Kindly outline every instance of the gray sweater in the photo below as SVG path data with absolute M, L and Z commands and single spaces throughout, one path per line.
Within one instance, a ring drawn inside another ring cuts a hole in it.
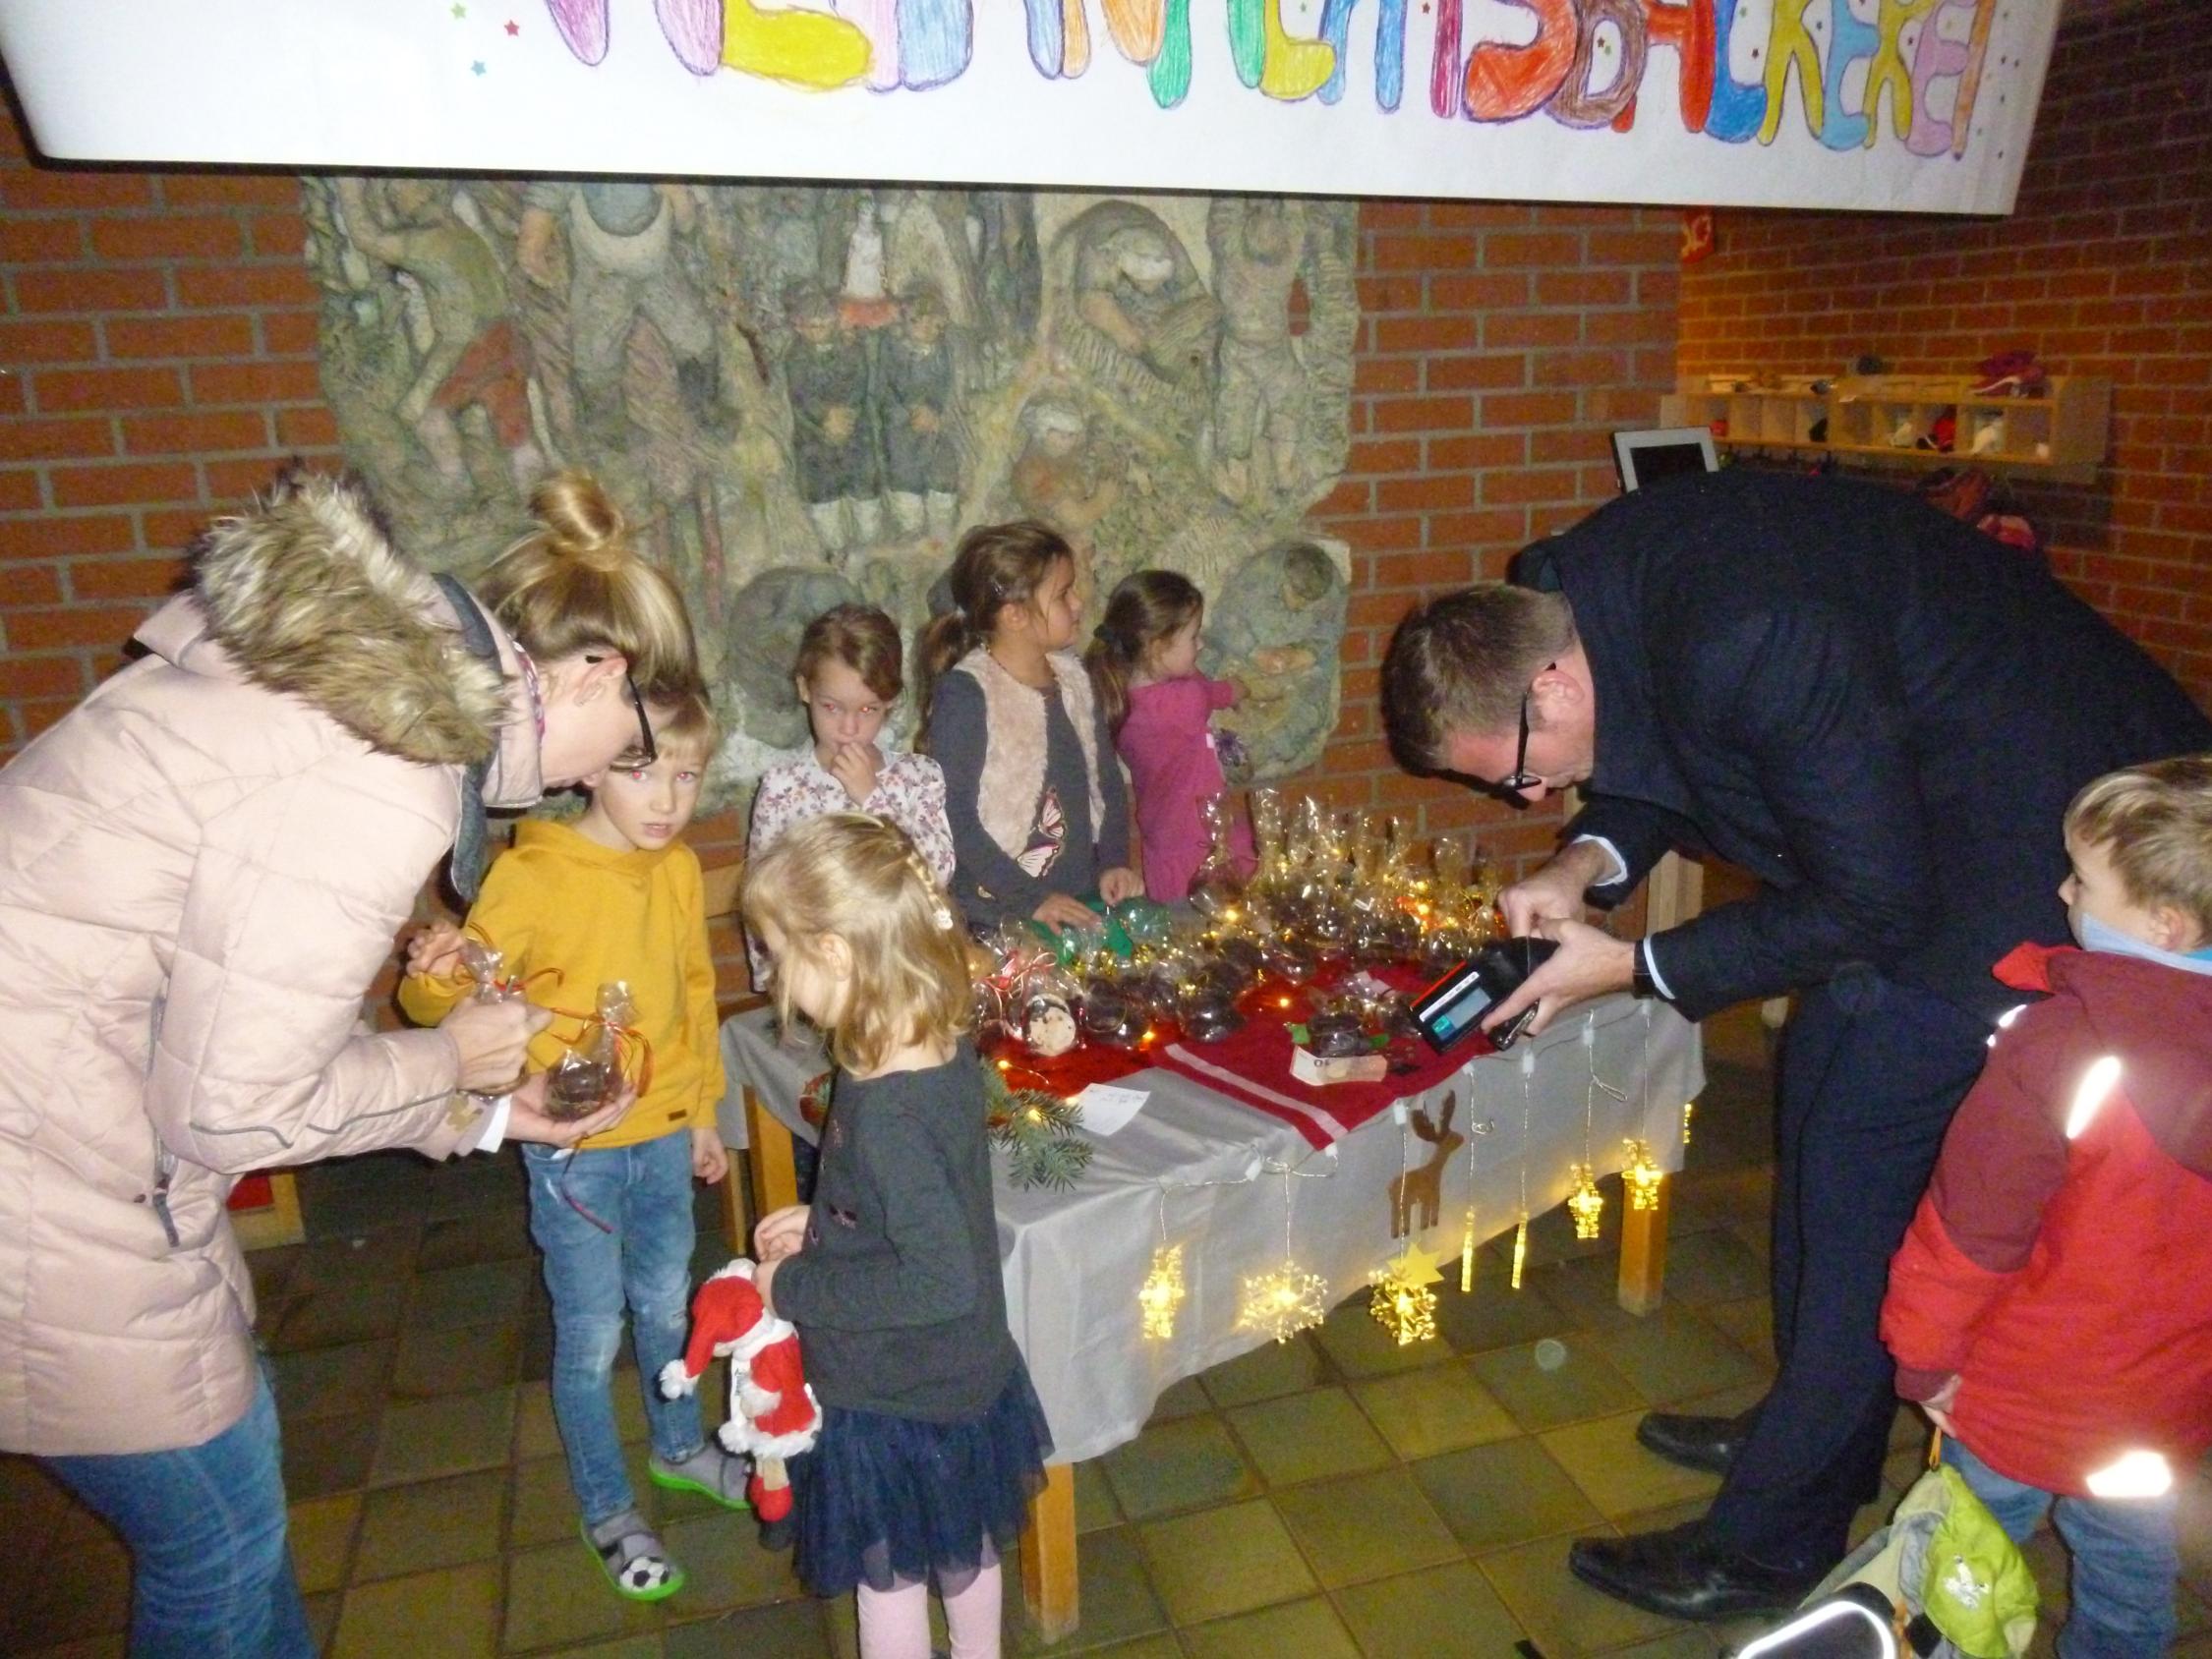
M 942 1422 L 960 1422 L 980 1414 L 996 1399 L 1019 1357 L 1007 1326 L 979 1060 L 964 1040 L 946 1065 L 859 1080 L 840 1073 L 822 1135 L 822 1154 L 804 1247 L 779 1267 L 772 1291 L 779 1311 L 800 1329 L 807 1376 L 823 1404 Z
M 1058 690 L 1035 693 L 1047 701 L 1047 761 L 1038 795 L 1040 809 L 1049 791 L 1059 807 L 1063 839 L 1056 859 L 1037 877 L 1005 853 L 984 829 L 977 812 L 976 792 L 988 740 L 983 691 L 967 673 L 947 673 L 934 689 L 928 726 L 928 750 L 945 772 L 948 816 L 958 861 L 951 891 L 971 923 L 984 928 L 1030 915 L 1053 892 L 1084 897 L 1095 892 L 1100 873 L 1129 863 L 1129 830 L 1126 787 L 1103 717 L 1097 718 L 1095 736 L 1104 824 L 1092 825 L 1083 751 Z

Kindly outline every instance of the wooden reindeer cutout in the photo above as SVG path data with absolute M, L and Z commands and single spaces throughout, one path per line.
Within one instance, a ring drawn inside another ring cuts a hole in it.
M 1453 1153 L 1466 1144 L 1466 1136 L 1450 1127 L 1456 1111 L 1456 1091 L 1445 1095 L 1437 1120 L 1432 1124 L 1424 1109 L 1415 1109 L 1410 1116 L 1413 1133 L 1433 1149 L 1422 1167 L 1403 1172 L 1390 1182 L 1393 1211 L 1392 1237 L 1405 1237 L 1438 1225 L 1443 1173 Z

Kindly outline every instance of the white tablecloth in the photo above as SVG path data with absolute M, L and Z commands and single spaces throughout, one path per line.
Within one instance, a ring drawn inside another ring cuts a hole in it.
M 1120 1080 L 1151 1097 L 1130 1124 L 1103 1141 L 1074 1190 L 1015 1189 L 1001 1175 L 996 1196 L 1009 1319 L 1052 1426 L 1057 1461 L 1084 1461 L 1135 1437 L 1165 1388 L 1256 1346 L 1267 1338 L 1236 1328 L 1243 1276 L 1274 1270 L 1284 1259 L 1285 1168 L 1310 1178 L 1289 1179 L 1297 1264 L 1328 1278 L 1332 1302 L 1364 1287 L 1368 1273 L 1403 1247 L 1391 1234 L 1392 1185 L 1404 1158 L 1400 1127 L 1386 1112 L 1321 1153 L 1284 1123 L 1163 1069 Z M 1589 1005 L 1506 1056 L 1477 1059 L 1412 1102 L 1435 1116 L 1447 1093 L 1458 1096 L 1451 1127 L 1471 1138 L 1446 1167 L 1436 1225 L 1419 1235 L 1453 1271 L 1470 1190 L 1484 1237 L 1510 1230 L 1520 1217 L 1524 1171 L 1529 1214 L 1543 1213 L 1567 1197 L 1571 1166 L 1589 1154 L 1601 1174 L 1622 1168 L 1624 1136 L 1645 1139 L 1661 1168 L 1681 1167 L 1681 1109 L 1704 1085 L 1698 1030 L 1661 1004 L 1613 997 Z M 721 1039 L 731 1087 L 722 1117 L 742 1144 L 738 1089 L 749 1083 L 776 1116 L 803 1138 L 813 1137 L 795 1110 L 800 1087 L 827 1064 L 813 1043 L 779 1040 L 769 1009 L 752 1009 L 726 1022 Z M 1162 1201 L 1167 1241 L 1184 1243 L 1187 1297 L 1170 1340 L 1145 1341 L 1136 1298 L 1162 1235 Z M 1585 1126 L 1592 1058 L 1600 1078 L 1627 1095 L 1623 1101 L 1598 1090 Z M 1525 1134 L 1522 1054 L 1534 1056 Z M 1419 1168 L 1431 1149 L 1415 1138 L 1411 1161 Z

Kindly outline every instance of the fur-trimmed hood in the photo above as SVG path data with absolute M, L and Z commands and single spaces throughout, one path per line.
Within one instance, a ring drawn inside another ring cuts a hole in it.
M 484 796 L 492 805 L 526 805 L 540 793 L 535 727 L 515 645 L 487 615 L 500 658 L 496 665 L 470 654 L 449 601 L 428 573 L 395 549 L 377 510 L 358 482 L 294 469 L 245 512 L 215 521 L 194 545 L 192 590 L 151 617 L 137 636 L 150 651 L 192 673 L 239 678 L 306 702 L 377 751 L 422 764 L 456 765 L 493 761 Z

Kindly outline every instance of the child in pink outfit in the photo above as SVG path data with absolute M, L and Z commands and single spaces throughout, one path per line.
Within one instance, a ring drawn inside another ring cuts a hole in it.
M 1115 589 L 1085 659 L 1119 753 L 1129 771 L 1140 837 L 1146 892 L 1155 901 L 1171 903 L 1185 899 L 1211 847 L 1201 813 L 1202 803 L 1227 787 L 1209 719 L 1214 711 L 1234 706 L 1243 692 L 1237 681 L 1211 679 L 1196 670 L 1204 598 L 1191 581 L 1169 570 L 1144 570 L 1128 577 Z M 1232 852 L 1239 876 L 1249 876 L 1257 864 L 1248 824 L 1239 818 L 1232 831 Z

